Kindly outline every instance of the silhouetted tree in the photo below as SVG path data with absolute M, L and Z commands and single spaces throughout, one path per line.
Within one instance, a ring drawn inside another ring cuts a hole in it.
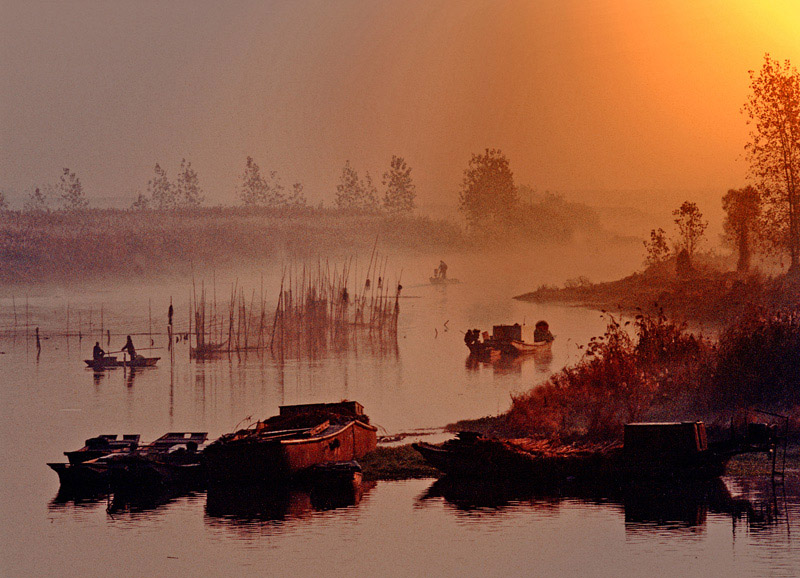
M 411 175 L 411 168 L 408 166 L 403 158 L 393 155 L 390 165 L 390 169 L 384 173 L 382 183 L 386 188 L 383 201 L 384 208 L 387 212 L 395 214 L 405 213 L 409 213 L 413 211 L 415 207 L 416 190 Z
M 145 195 L 141 193 L 138 193 L 137 198 L 132 202 L 131 208 L 135 210 L 145 210 L 149 209 L 150 205 L 150 199 Z
M 50 186 L 44 186 L 42 187 L 35 187 L 33 191 L 29 193 L 27 200 L 25 201 L 23 209 L 27 212 L 44 212 L 49 211 L 49 203 L 51 195 Z
M 180 207 L 197 207 L 201 205 L 204 199 L 203 191 L 199 185 L 199 180 L 196 172 L 191 168 L 191 163 L 182 158 L 180 169 L 175 187 L 176 204 Z
M 676 244 L 679 252 L 685 250 L 690 263 L 709 223 L 703 220 L 702 214 L 694 202 L 685 201 L 679 208 L 673 211 L 674 221 L 679 230 L 679 236 Z
M 286 200 L 286 205 L 294 207 L 302 207 L 306 206 L 307 202 L 306 198 L 304 194 L 304 188 L 301 182 L 297 182 L 292 185 L 292 190 L 287 199 Z
M 81 182 L 74 172 L 70 172 L 69 168 L 64 168 L 57 188 L 62 206 L 66 209 L 71 210 L 76 210 L 88 207 L 88 201 L 85 196 Z
M 343 168 L 339 183 L 336 188 L 336 206 L 341 209 L 346 209 L 367 210 L 374 211 L 378 208 L 377 191 L 368 172 L 364 179 L 360 179 L 357 172 L 351 166 L 348 159 Z
M 306 203 L 302 185 L 296 182 L 292 187 L 291 192 L 287 195 L 284 187 L 276 171 L 269 171 L 266 177 L 262 175 L 259 167 L 252 158 L 248 156 L 244 173 L 240 176 L 239 195 L 246 206 L 265 206 L 272 207 L 295 206 L 302 206 Z
M 750 172 L 761 195 L 762 205 L 763 236 L 774 249 L 788 250 L 790 255 L 790 272 L 800 275 L 800 75 L 787 59 L 783 64 L 766 54 L 760 72 L 750 71 L 751 93 L 742 111 L 748 115 L 748 123 L 753 127 L 750 133 L 750 141 L 745 147 L 750 164 Z
M 667 240 L 666 232 L 661 228 L 656 229 L 652 229 L 650 233 L 650 241 L 644 241 L 644 245 L 646 250 L 646 265 L 655 265 L 662 262 L 668 258 L 670 253 L 670 249 Z
M 154 168 L 154 177 L 148 181 L 148 191 L 153 202 L 158 209 L 173 209 L 177 207 L 177 198 L 174 187 L 168 178 L 165 170 L 157 163 Z
M 1 190 L 0 193 L 0 211 L 4 211 L 8 209 L 9 206 L 5 195 Z
M 753 241 L 758 231 L 758 222 L 760 214 L 760 196 L 757 190 L 751 186 L 740 189 L 730 189 L 722 199 L 723 208 L 726 214 L 723 225 L 726 236 L 734 245 L 738 252 L 737 272 L 745 273 L 749 270 L 753 247 Z
M 518 204 L 517 193 L 508 159 L 498 149 L 486 149 L 483 154 L 473 154 L 467 169 L 465 169 L 459 197 L 460 201 L 459 209 L 463 212 L 470 228 L 477 229 L 492 229 L 510 222 L 513 218 L 514 212 Z

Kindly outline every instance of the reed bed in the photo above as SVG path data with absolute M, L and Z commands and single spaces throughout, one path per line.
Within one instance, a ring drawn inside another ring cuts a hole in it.
M 203 359 L 223 355 L 245 355 L 249 352 L 267 351 L 279 356 L 318 355 L 327 350 L 348 351 L 365 341 L 378 353 L 396 351 L 400 293 L 402 289 L 399 280 L 393 283 L 387 281 L 388 258 L 380 255 L 373 250 L 367 269 L 359 276 L 353 257 L 340 264 L 319 260 L 312 266 L 307 264 L 284 266 L 275 309 L 268 308 L 268 300 L 262 284 L 258 291 L 245 289 L 234 282 L 225 307 L 219 308 L 215 289 L 210 297 L 204 284 L 192 286 L 190 332 L 195 343 L 190 349 L 192 358 Z

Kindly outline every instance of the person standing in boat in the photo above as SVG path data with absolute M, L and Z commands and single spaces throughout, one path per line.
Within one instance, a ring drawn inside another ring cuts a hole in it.
M 535 323 L 534 338 L 534 342 L 551 342 L 554 340 L 554 336 L 552 334 L 549 330 L 549 326 L 547 322 L 542 320 Z
M 444 261 L 440 259 L 439 269 L 438 267 L 439 273 L 439 277 L 442 279 L 446 279 L 446 276 L 448 267 Z
M 121 351 L 127 351 L 131 362 L 136 360 L 137 356 L 130 334 L 129 336 L 128 334 L 126 344 L 122 347 Z
M 98 361 L 102 360 L 105 355 L 105 351 L 103 350 L 99 344 L 99 342 L 96 342 L 94 347 L 93 348 L 93 360 Z

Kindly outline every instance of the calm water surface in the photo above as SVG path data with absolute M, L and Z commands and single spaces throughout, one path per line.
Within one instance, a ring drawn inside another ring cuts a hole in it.
M 204 362 L 189 361 L 187 343 L 177 343 L 171 364 L 162 333 L 171 296 L 175 305 L 177 330 L 187 330 L 190 279 L 123 288 L 94 287 L 42 288 L 0 298 L 1 455 L 0 490 L 3 525 L 0 576 L 258 576 L 273 575 L 492 576 L 545 575 L 584 576 L 795 576 L 800 574 L 800 558 L 795 537 L 800 531 L 800 503 L 796 472 L 775 493 L 767 480 L 726 478 L 722 489 L 643 500 L 630 496 L 533 496 L 493 489 L 451 488 L 431 480 L 376 483 L 344 505 L 299 492 L 269 497 L 186 495 L 109 511 L 106 500 L 59 500 L 57 475 L 45 465 L 99 433 L 138 433 L 149 440 L 169 430 L 208 431 L 211 438 L 233 429 L 242 419 L 272 416 L 281 404 L 357 399 L 383 433 L 428 432 L 454 420 L 502 413 L 515 392 L 525 391 L 580 355 L 579 347 L 606 325 L 601 314 L 583 309 L 519 303 L 509 296 L 567 278 L 559 260 L 530 257 L 498 266 L 493 258 L 449 258 L 450 274 L 464 283 L 445 287 L 430 287 L 423 271 L 438 264 L 438 255 L 422 260 L 404 258 L 389 268 L 404 286 L 397 343 L 376 343 L 364 338 L 349 351 L 278 359 L 266 354 Z M 532 359 L 502 367 L 468 365 L 462 330 L 546 318 L 557 337 L 551 359 Z M 119 349 L 128 333 L 135 333 L 134 343 L 163 357 L 157 368 L 131 373 L 118 370 L 97 374 L 82 367 L 99 335 L 101 305 L 103 328 L 112 331 L 110 349 Z M 241 272 L 204 278 L 208 292 L 214 287 L 223 302 L 234 279 L 248 289 L 277 295 L 279 272 Z M 595 281 L 619 276 L 633 266 L 629 260 L 601 268 L 590 252 L 568 258 Z M 43 335 L 41 353 L 22 329 L 26 321 Z M 70 333 L 82 331 L 83 339 L 63 337 L 69 324 Z

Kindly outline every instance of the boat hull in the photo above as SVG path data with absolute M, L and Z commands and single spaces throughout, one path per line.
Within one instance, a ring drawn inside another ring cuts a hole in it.
M 204 456 L 209 483 L 256 483 L 265 484 L 286 482 L 317 465 L 355 460 L 376 448 L 376 427 L 355 420 L 343 425 L 333 426 L 316 436 L 296 439 L 260 439 L 256 436 L 240 439 L 214 442 L 205 449 Z
M 478 357 L 484 357 L 488 358 L 497 357 L 502 355 L 509 356 L 533 355 L 551 351 L 552 345 L 551 341 L 531 342 L 532 343 L 516 340 L 499 340 L 490 338 L 481 342 L 475 342 L 467 344 L 471 355 Z
M 161 357 L 151 357 L 149 358 L 138 358 L 132 361 L 119 360 L 116 358 L 105 358 L 101 360 L 88 359 L 83 361 L 90 367 L 95 370 L 100 370 L 124 367 L 136 368 L 143 367 L 154 367 Z

